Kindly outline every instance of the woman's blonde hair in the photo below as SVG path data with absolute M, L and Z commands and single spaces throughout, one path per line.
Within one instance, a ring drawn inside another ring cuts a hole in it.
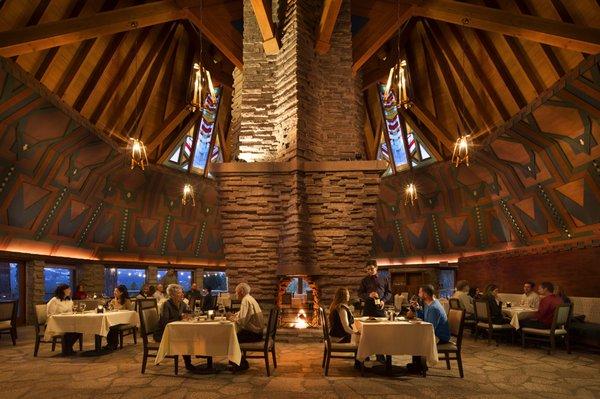
M 340 305 L 346 303 L 346 298 L 349 293 L 348 289 L 344 288 L 341 287 L 336 290 L 334 297 L 334 299 L 329 308 L 329 322 L 332 323 L 332 318 L 335 310 L 339 309 Z

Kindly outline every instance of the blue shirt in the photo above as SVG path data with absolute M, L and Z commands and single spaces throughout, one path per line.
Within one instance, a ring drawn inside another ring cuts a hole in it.
M 433 325 L 435 335 L 442 343 L 450 341 L 451 336 L 447 316 L 440 302 L 436 299 L 429 305 L 425 304 L 424 307 L 416 312 L 418 317 Z

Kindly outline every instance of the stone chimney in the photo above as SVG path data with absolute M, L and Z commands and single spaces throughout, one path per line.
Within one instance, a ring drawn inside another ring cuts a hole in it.
M 236 139 L 235 152 L 241 161 L 214 165 L 211 171 L 218 179 L 219 201 L 227 271 L 232 285 L 245 281 L 253 287 L 253 292 L 262 299 L 272 299 L 277 291 L 277 275 L 305 275 L 314 277 L 327 300 L 338 286 L 356 289 L 365 261 L 369 258 L 379 185 L 379 177 L 385 166 L 382 162 L 365 160 L 363 125 L 364 117 L 360 80 L 352 75 L 352 46 L 350 0 L 344 0 L 332 36 L 330 50 L 322 56 L 315 53 L 315 33 L 322 12 L 323 2 L 319 0 L 273 0 L 273 19 L 277 24 L 281 47 L 276 55 L 266 55 L 263 49 L 262 38 L 250 0 L 244 0 L 243 71 L 235 71 L 231 132 Z

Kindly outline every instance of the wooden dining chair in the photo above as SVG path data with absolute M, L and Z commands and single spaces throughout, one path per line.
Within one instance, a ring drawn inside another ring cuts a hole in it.
M 12 342 L 14 347 L 16 345 L 17 333 L 16 327 L 17 313 L 17 308 L 18 300 L 12 300 L 10 301 L 4 301 L 0 302 L 0 336 L 3 334 L 7 334 L 11 336 Z
M 143 344 L 143 354 L 141 372 L 143 374 L 145 373 L 148 357 L 156 358 L 159 347 L 159 343 L 150 342 L 148 337 L 153 335 L 155 331 L 159 328 L 159 316 L 156 298 L 150 299 L 139 299 L 137 303 L 137 308 L 140 321 L 140 333 Z M 174 359 L 174 365 L 175 375 L 178 375 L 178 356 L 166 356 Z
M 508 332 L 511 334 L 511 339 L 514 343 L 514 329 L 509 323 L 495 324 L 492 321 L 490 307 L 489 303 L 487 299 L 476 299 L 474 305 L 475 316 L 477 322 L 475 325 L 475 340 L 479 339 L 478 336 L 480 330 L 486 331 L 488 336 L 488 343 L 491 343 L 492 337 Z M 500 345 L 498 340 L 496 337 L 496 346 Z
M 524 349 L 527 340 L 549 343 L 548 354 L 551 354 L 556 348 L 556 338 L 560 337 L 564 339 L 567 353 L 571 353 L 569 335 L 570 324 L 572 313 L 573 304 L 560 304 L 555 310 L 552 324 L 549 329 L 541 329 L 525 327 L 521 328 L 521 335 L 522 345 Z
M 61 344 L 63 338 L 62 334 L 58 334 L 51 337 L 51 340 L 47 341 L 44 339 L 47 320 L 47 304 L 37 304 L 33 307 L 35 308 L 35 313 L 34 324 L 36 336 L 34 347 L 34 357 L 37 357 L 40 346 L 40 344 L 45 343 L 52 344 L 51 349 L 53 353 L 56 348 L 57 343 Z M 79 343 L 79 350 L 82 351 L 83 349 L 83 334 L 80 334 L 78 339 Z
M 449 305 L 450 309 L 461 310 L 461 307 L 459 299 L 455 298 L 449 298 Z
M 279 311 L 276 307 L 270 310 L 265 337 L 264 341 L 248 343 L 241 343 L 240 348 L 245 358 L 264 358 L 265 362 L 267 376 L 270 376 L 269 353 L 271 353 L 273 361 L 273 367 L 277 368 L 275 344 Z M 248 352 L 263 352 L 259 355 L 247 355 Z
M 358 345 L 354 343 L 332 343 L 330 338 L 328 320 L 322 307 L 319 307 L 319 316 L 323 330 L 324 350 L 322 366 L 324 369 L 324 375 L 327 376 L 329 368 L 330 360 L 332 358 L 351 359 L 356 360 Z M 364 362 L 361 367 L 361 373 L 364 372 Z M 352 357 L 346 356 L 341 354 L 351 354 Z
M 448 318 L 451 336 L 456 339 L 447 343 L 437 345 L 438 353 L 445 355 L 444 360 L 446 361 L 447 369 L 451 370 L 450 360 L 456 360 L 458 365 L 460 377 L 464 378 L 463 368 L 461 354 L 461 350 L 464 327 L 465 315 L 465 311 L 461 309 L 449 309 Z M 449 356 L 454 355 L 454 358 Z

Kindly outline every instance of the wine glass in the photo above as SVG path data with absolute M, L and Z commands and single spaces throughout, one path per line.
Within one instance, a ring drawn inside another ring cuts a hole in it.
M 72 311 L 74 314 L 78 312 L 78 304 L 75 302 L 73 302 L 72 309 Z
M 80 305 L 81 313 L 84 313 L 86 308 L 86 304 L 85 303 L 81 303 Z

